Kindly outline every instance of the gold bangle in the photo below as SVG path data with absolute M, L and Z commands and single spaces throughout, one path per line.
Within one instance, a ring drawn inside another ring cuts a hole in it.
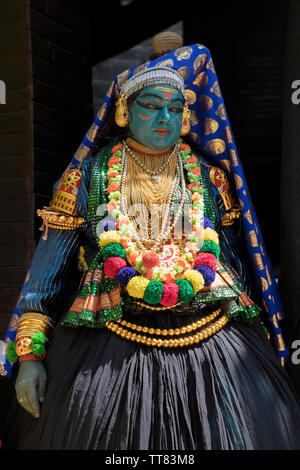
M 38 332 L 45 334 L 46 337 L 49 332 L 49 328 L 42 327 L 38 327 L 32 326 L 26 325 L 28 326 L 21 326 L 17 328 L 17 330 L 16 337 L 21 336 L 31 336 L 36 333 L 40 333 Z
M 26 354 L 31 353 L 31 338 L 34 334 L 39 333 L 43 333 L 47 337 L 53 325 L 52 319 L 43 314 L 35 312 L 27 312 L 22 314 L 20 318 L 17 326 L 16 341 L 16 353 L 20 356 Z
M 23 319 L 25 320 L 21 320 L 18 324 L 19 326 L 32 325 L 32 324 L 38 326 L 38 327 L 41 326 L 45 328 L 47 327 L 51 327 L 53 325 L 49 324 L 48 324 L 43 321 L 35 319 Z
M 52 326 L 52 323 L 44 320 L 42 319 L 37 318 L 33 317 L 25 317 L 27 318 L 22 318 L 20 321 L 20 323 L 27 322 L 34 322 L 40 324 L 40 323 L 45 324 L 49 324 L 47 325 Z
M 50 326 L 43 323 L 29 322 L 21 322 L 18 326 L 17 328 L 20 329 L 24 329 L 26 328 L 40 330 L 46 330 L 51 328 Z
M 22 321 L 26 319 L 34 319 L 42 321 L 47 323 L 51 325 L 53 325 L 53 322 L 51 318 L 47 315 L 38 313 L 39 312 L 26 312 L 20 316 L 19 322 Z
M 32 329 L 26 328 L 20 328 L 22 329 L 18 329 L 17 332 L 16 337 L 21 336 L 31 336 L 35 334 L 36 333 L 40 332 L 45 334 L 43 330 L 31 328 Z
M 18 325 L 35 325 L 38 327 L 43 326 L 41 327 L 47 328 L 52 327 L 52 324 L 44 322 L 45 321 L 34 319 L 24 319 L 19 322 Z
M 47 316 L 42 314 L 40 314 L 33 312 L 29 312 L 22 315 L 21 316 L 18 322 L 17 330 L 19 331 L 24 328 L 35 329 L 39 331 L 43 332 L 53 327 L 53 323 L 51 319 Z

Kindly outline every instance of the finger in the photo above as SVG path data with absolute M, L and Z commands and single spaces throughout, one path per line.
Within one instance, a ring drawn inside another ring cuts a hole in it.
M 24 396 L 17 396 L 17 400 L 20 406 L 24 408 Z
M 23 390 L 22 393 L 22 395 L 18 396 L 18 401 L 20 405 L 21 406 L 28 412 L 31 414 L 33 414 L 33 411 L 30 404 L 26 390 Z
M 19 399 L 19 401 L 20 405 L 27 411 L 35 417 L 35 411 L 32 406 L 30 396 L 29 398 L 28 390 L 35 387 L 34 383 L 31 384 L 27 381 L 21 380 L 18 384 L 16 388 L 18 397 L 21 397 L 22 401 L 21 403 Z
M 29 400 L 29 405 L 32 411 L 32 415 L 36 418 L 38 418 L 40 415 L 40 408 L 38 400 L 37 388 L 36 386 L 32 384 L 28 384 L 27 391 L 26 389 L 27 394 L 28 402 Z

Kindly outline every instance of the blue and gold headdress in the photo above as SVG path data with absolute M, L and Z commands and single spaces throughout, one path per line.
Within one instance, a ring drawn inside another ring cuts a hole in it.
M 136 83 L 145 86 L 141 79 L 156 73 L 159 78 L 159 68 L 169 69 L 181 75 L 184 81 L 184 93 L 191 112 L 191 131 L 186 138 L 196 151 L 197 150 L 211 163 L 221 167 L 226 173 L 233 188 L 235 188 L 241 209 L 246 245 L 263 304 L 269 319 L 277 353 L 283 365 L 288 356 L 288 352 L 283 340 L 279 320 L 284 318 L 282 303 L 279 296 L 275 276 L 263 240 L 256 214 L 254 209 L 241 162 L 237 150 L 210 51 L 204 46 L 200 44 L 195 44 L 177 49 L 161 57 L 134 68 L 128 70 L 115 77 L 100 109 L 71 162 L 71 167 L 80 167 L 81 163 L 90 153 L 96 137 L 114 110 L 116 101 L 130 79 L 131 85 L 135 83 L 134 78 L 137 78 Z

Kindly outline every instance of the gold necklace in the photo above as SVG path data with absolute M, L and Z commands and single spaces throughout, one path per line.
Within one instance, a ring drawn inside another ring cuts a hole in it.
M 147 166 L 142 162 L 141 162 L 137 156 L 131 149 L 127 144 L 124 140 L 124 145 L 126 150 L 136 162 L 144 171 L 150 175 L 150 179 L 153 183 L 157 183 L 161 180 L 159 175 L 168 165 L 170 161 L 175 154 L 178 150 L 178 145 L 174 145 L 176 146 L 174 148 L 167 159 L 158 170 L 154 170 L 147 168 Z
M 167 205 L 168 208 L 165 213 L 165 217 L 162 224 L 161 230 L 156 240 L 151 240 L 148 238 L 143 238 L 138 235 L 134 228 L 134 236 L 142 251 L 149 251 L 144 245 L 150 242 L 154 243 L 151 248 L 151 251 L 158 251 L 165 240 L 167 235 L 167 230 L 171 233 L 177 222 L 179 217 L 182 213 L 183 205 L 185 201 L 186 193 L 186 189 L 182 162 L 177 153 L 177 169 L 178 177 L 176 176 L 173 182 Z M 125 190 L 128 168 L 126 147 L 123 140 L 122 172 L 121 177 L 121 210 L 123 214 L 129 216 L 126 198 L 126 194 Z M 172 224 L 168 226 L 167 221 L 167 217 L 170 213 L 170 209 L 176 188 L 177 178 L 181 180 L 181 185 L 182 191 L 180 203 Z

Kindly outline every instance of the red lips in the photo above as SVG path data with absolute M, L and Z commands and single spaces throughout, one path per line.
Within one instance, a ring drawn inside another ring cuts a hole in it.
M 166 129 L 155 129 L 155 132 L 159 134 L 159 135 L 166 136 L 170 133 L 170 130 Z

